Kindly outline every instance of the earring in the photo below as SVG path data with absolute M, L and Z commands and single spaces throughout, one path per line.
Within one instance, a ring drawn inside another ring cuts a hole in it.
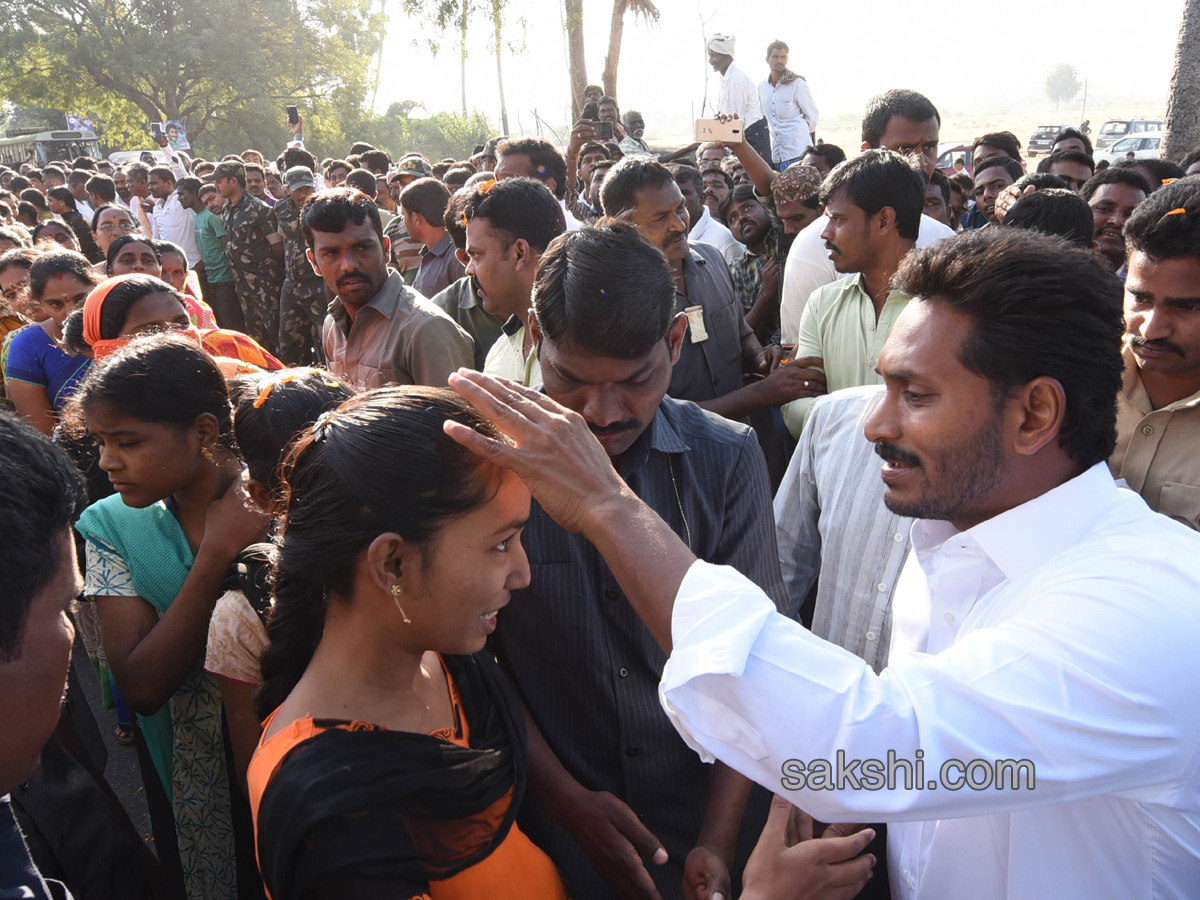
M 411 624 L 411 620 L 404 611 L 399 602 L 399 597 L 403 592 L 403 586 L 397 583 L 391 587 L 391 592 L 393 600 L 402 617 L 404 624 Z
M 216 461 L 212 450 L 206 446 L 201 446 L 200 451 L 203 458 L 209 463 L 215 465 Z

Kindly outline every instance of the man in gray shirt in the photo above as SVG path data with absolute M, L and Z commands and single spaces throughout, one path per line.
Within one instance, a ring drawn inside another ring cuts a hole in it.
M 445 226 L 445 211 L 451 195 L 446 187 L 434 177 L 417 179 L 403 189 L 399 197 L 400 211 L 410 238 L 422 244 L 420 266 L 412 287 L 424 297 L 432 297 L 464 275 L 464 264 L 458 260 L 453 243 Z

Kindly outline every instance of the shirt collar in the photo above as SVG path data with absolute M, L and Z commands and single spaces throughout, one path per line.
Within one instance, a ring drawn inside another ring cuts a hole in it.
M 672 425 L 664 411 L 669 400 L 664 397 L 649 425 L 625 453 L 621 460 L 619 471 L 624 476 L 634 473 L 644 464 L 651 451 L 666 454 L 686 453 L 690 450 L 690 446 Z
M 402 277 L 398 271 L 389 268 L 387 278 L 377 293 L 364 305 L 363 309 L 368 307 L 373 309 L 389 320 L 393 318 L 397 311 L 404 292 L 404 286 Z M 330 314 L 348 316 L 343 303 L 338 296 L 331 303 L 329 309 Z
M 444 233 L 441 239 L 431 248 L 422 246 L 420 252 L 422 257 L 434 256 L 435 257 L 441 257 L 452 250 L 452 241 L 448 233 Z
M 1123 354 L 1125 365 L 1123 374 L 1122 393 L 1126 402 L 1143 415 L 1148 415 L 1155 411 L 1141 379 L 1136 357 L 1133 353 L 1128 338 L 1126 338 Z M 1162 409 L 1171 410 L 1183 408 L 1200 407 L 1200 390 L 1192 395 L 1166 405 Z
M 505 321 L 501 327 L 502 332 L 508 337 L 512 337 L 520 331 L 522 324 L 520 320 L 516 315 L 512 315 Z
M 1100 462 L 1079 475 L 1037 497 L 987 520 L 961 533 L 961 537 L 977 545 L 1010 581 L 1041 567 L 1058 554 L 1079 542 L 1105 509 L 1116 499 L 1117 487 L 1105 462 Z M 959 534 L 949 522 L 920 519 L 912 526 L 912 546 L 920 561 L 924 561 L 944 543 Z

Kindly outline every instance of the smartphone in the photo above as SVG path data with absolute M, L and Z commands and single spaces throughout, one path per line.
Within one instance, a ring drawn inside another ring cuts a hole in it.
M 742 143 L 744 139 L 741 119 L 735 119 L 723 122 L 714 118 L 702 118 L 695 121 L 695 140 L 702 142 L 719 141 L 726 143 Z
M 612 141 L 614 138 L 613 122 L 606 120 L 592 121 L 592 126 L 598 141 Z
M 161 122 L 151 122 L 150 125 L 152 137 L 155 142 L 161 142 L 164 136 L 164 134 Z
M 299 124 L 300 119 L 297 106 L 292 105 L 287 105 L 286 110 L 289 124 Z

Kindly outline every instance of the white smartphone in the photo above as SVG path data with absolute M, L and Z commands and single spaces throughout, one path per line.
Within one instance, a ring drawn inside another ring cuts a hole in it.
M 723 122 L 714 118 L 702 118 L 695 121 L 695 140 L 702 142 L 719 141 L 726 143 L 742 143 L 744 139 L 741 119 L 734 119 Z

